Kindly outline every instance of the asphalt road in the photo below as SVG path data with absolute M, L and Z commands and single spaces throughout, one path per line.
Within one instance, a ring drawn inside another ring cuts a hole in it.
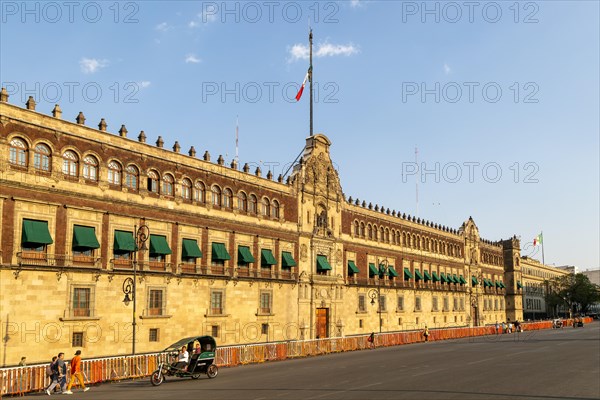
M 98 385 L 83 394 L 77 389 L 71 399 L 145 399 L 212 399 L 303 399 L 459 399 L 463 400 L 476 399 L 600 399 L 600 323 L 596 322 L 581 328 L 569 328 L 505 335 L 426 343 L 352 352 L 232 368 L 221 368 L 216 379 L 202 378 L 198 380 L 171 378 L 159 387 L 152 387 L 148 379 Z M 28 397 L 47 396 L 43 393 Z

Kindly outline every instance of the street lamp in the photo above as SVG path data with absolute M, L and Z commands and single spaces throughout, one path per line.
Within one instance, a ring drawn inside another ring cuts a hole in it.
M 123 302 L 127 307 L 131 301 L 133 302 L 132 325 L 132 355 L 135 355 L 136 331 L 136 301 L 137 257 L 138 251 L 144 251 L 148 249 L 145 244 L 149 237 L 149 229 L 147 225 L 141 225 L 138 230 L 137 226 L 134 226 L 134 230 L 135 234 L 134 241 L 133 260 L 132 264 L 133 268 L 133 278 L 129 277 L 124 280 L 123 285 L 123 292 L 125 295 Z
M 387 273 L 389 268 L 387 259 L 380 261 L 382 262 L 377 261 L 378 266 L 378 270 L 379 276 L 377 289 L 369 289 L 368 296 L 371 300 L 371 305 L 375 305 L 375 299 L 377 299 L 378 305 L 379 329 L 379 333 L 382 334 L 382 315 L 381 317 L 382 312 L 381 291 L 381 282 L 384 278 Z

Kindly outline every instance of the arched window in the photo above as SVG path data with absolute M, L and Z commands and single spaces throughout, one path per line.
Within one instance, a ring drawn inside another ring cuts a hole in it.
M 194 186 L 194 201 L 200 203 L 204 203 L 205 201 L 205 186 L 201 181 L 197 181 Z
M 181 193 L 181 197 L 185 200 L 191 200 L 191 192 L 192 184 L 190 180 L 186 178 L 184 179 L 183 179 L 181 187 L 182 187 Z
M 68 150 L 63 153 L 63 174 L 70 177 L 78 177 L 78 167 L 79 159 L 76 153 L 70 150 Z
M 231 190 L 232 189 L 227 188 L 223 190 L 223 197 L 222 199 L 224 208 L 231 209 L 233 204 L 233 194 Z
M 270 204 L 269 199 L 265 197 L 265 198 L 262 199 L 261 206 L 261 212 L 263 216 L 270 216 Z
M 158 194 L 159 192 L 159 176 L 157 172 L 151 169 L 148 173 L 147 186 L 147 190 L 150 192 Z
M 121 186 L 122 169 L 121 165 L 117 162 L 115 161 L 111 161 L 108 165 L 108 180 L 109 184 L 114 185 L 116 185 Z
M 163 177 L 162 184 L 162 194 L 166 196 L 174 196 L 174 180 L 173 176 L 169 174 L 165 174 Z
M 358 221 L 354 221 L 354 237 L 359 236 L 360 232 L 359 222 Z
M 50 172 L 51 168 L 51 152 L 48 146 L 41 143 L 35 146 L 34 153 L 34 168 L 39 171 Z
M 280 206 L 278 201 L 277 200 L 273 200 L 271 207 L 271 212 L 272 218 L 277 219 L 281 218 L 280 217 Z
M 86 180 L 91 181 L 97 181 L 98 177 L 98 160 L 93 156 L 89 155 L 84 157 L 83 162 L 83 176 Z M 64 170 L 64 163 L 63 165 L 63 172 Z
M 383 241 L 381 242 L 385 241 L 385 231 L 384 227 L 380 227 L 380 231 L 379 240 Z
M 364 238 L 365 236 L 365 226 L 364 222 L 361 222 L 360 225 L 360 236 Z
M 220 206 L 221 204 L 221 188 L 216 185 L 212 187 L 212 204 L 215 206 Z
M 254 195 L 250 195 L 249 199 L 248 208 L 248 212 L 252 214 L 257 214 L 257 197 Z
M 404 231 L 402 234 L 402 246 L 406 246 L 407 245 L 406 240 L 406 234 Z
M 247 195 L 243 192 L 239 192 L 238 195 L 238 209 L 241 211 L 247 211 L 247 203 L 248 203 L 247 199 Z
M 134 191 L 138 190 L 139 173 L 138 168 L 132 165 L 130 165 L 126 168 L 125 175 L 125 186 L 130 189 Z
M 28 163 L 27 162 L 27 153 L 28 147 L 25 141 L 19 138 L 12 138 L 10 145 L 10 163 L 17 166 L 22 167 L 27 167 Z
M 390 241 L 390 233 L 388 228 L 386 228 L 385 231 L 385 240 L 388 244 Z
M 373 231 L 371 226 L 370 223 L 367 227 L 367 231 L 368 239 L 373 239 Z

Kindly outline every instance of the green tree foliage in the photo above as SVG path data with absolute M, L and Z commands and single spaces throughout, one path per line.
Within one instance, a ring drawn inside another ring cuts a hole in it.
M 557 277 L 545 282 L 547 289 L 545 295 L 545 300 L 547 304 L 551 309 L 555 310 L 557 306 L 564 306 L 570 310 L 583 313 L 587 312 L 591 305 L 600 301 L 600 286 L 593 284 L 586 275 L 580 273 L 576 274 L 571 274 Z

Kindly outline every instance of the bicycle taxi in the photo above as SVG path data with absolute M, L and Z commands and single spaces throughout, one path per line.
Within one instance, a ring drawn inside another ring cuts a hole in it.
M 201 375 L 205 374 L 210 378 L 215 378 L 218 373 L 218 368 L 215 362 L 216 343 L 213 337 L 209 336 L 195 336 L 182 339 L 166 348 L 163 352 L 166 356 L 160 358 L 162 359 L 157 370 L 153 372 L 150 379 L 153 386 L 158 386 L 163 383 L 167 376 L 171 376 L 183 378 L 189 377 L 193 379 L 198 379 Z M 178 352 L 182 347 L 186 348 L 189 355 L 189 362 L 184 366 L 177 363 L 172 360 L 177 357 Z

